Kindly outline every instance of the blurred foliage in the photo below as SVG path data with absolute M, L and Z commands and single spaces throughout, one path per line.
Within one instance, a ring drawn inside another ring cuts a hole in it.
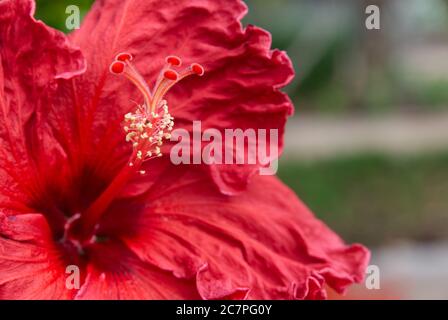
M 409 104 L 414 103 L 418 105 L 425 105 L 429 110 L 434 109 L 432 110 L 446 109 L 446 105 L 448 100 L 448 79 L 442 79 L 438 80 L 419 81 L 409 82 L 406 87 L 406 93 L 402 99 L 406 101 L 405 103 Z
M 298 108 L 303 111 L 332 113 L 353 112 L 378 113 L 410 110 L 432 111 L 448 107 L 448 97 L 443 92 L 443 81 L 436 84 L 434 79 L 425 79 L 421 77 L 419 83 L 408 83 L 406 74 L 413 71 L 414 66 L 397 64 L 407 55 L 407 50 L 401 45 L 408 43 L 415 47 L 431 48 L 432 43 L 422 39 L 433 39 L 448 46 L 448 1 L 436 0 L 421 1 L 417 0 L 341 0 L 337 1 L 289 0 L 266 1 L 262 0 L 247 0 L 250 10 L 246 22 L 262 26 L 273 34 L 273 45 L 288 52 L 294 63 L 297 73 L 296 80 L 290 85 L 288 92 L 293 98 Z M 381 10 L 381 31 L 367 31 L 364 26 L 365 16 L 365 7 L 369 4 L 377 4 Z M 429 54 L 427 63 L 431 63 Z
M 444 154 L 431 155 L 406 159 L 393 159 L 379 155 L 362 155 L 309 163 L 297 163 L 279 162 L 279 177 L 296 192 L 315 214 L 327 223 L 348 241 L 361 241 L 369 245 L 376 245 L 404 239 L 411 239 L 423 241 L 445 238 L 448 233 L 448 202 L 445 197 L 448 193 L 448 152 Z
M 85 15 L 94 1 L 92 0 L 36 0 L 37 5 L 36 8 L 36 18 L 42 20 L 47 24 L 51 26 L 64 32 L 69 32 L 65 26 L 65 22 L 69 14 L 66 13 L 66 8 L 71 5 L 75 5 L 80 8 L 81 18 Z

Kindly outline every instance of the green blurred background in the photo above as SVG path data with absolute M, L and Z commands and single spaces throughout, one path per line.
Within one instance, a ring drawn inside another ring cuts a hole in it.
M 250 12 L 244 20 L 244 24 L 254 24 L 269 30 L 273 36 L 273 47 L 288 51 L 298 73 L 295 79 L 286 89 L 296 104 L 296 115 L 289 121 L 285 154 L 280 162 L 279 175 L 319 217 L 350 242 L 361 242 L 373 248 L 386 248 L 397 243 L 427 244 L 445 242 L 448 237 L 448 100 L 448 1 L 440 0 L 247 0 Z M 37 8 L 37 17 L 65 32 L 66 5 L 78 5 L 84 15 L 93 1 L 87 0 L 39 0 Z M 381 30 L 367 30 L 364 24 L 366 17 L 365 9 L 368 4 L 377 4 L 381 10 Z M 354 134 L 348 128 L 357 128 Z

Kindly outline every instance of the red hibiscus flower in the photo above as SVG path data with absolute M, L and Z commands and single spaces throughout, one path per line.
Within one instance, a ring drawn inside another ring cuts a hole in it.
M 147 0 L 98 0 L 85 20 L 81 29 L 66 37 L 33 18 L 34 2 L 30 0 L 1 0 L 0 8 L 0 299 L 208 299 L 225 298 L 274 299 L 324 298 L 326 285 L 342 293 L 350 283 L 361 281 L 368 258 L 368 251 L 360 245 L 347 246 L 323 224 L 275 177 L 254 175 L 259 165 L 173 165 L 165 154 L 168 144 L 164 143 L 172 126 L 191 129 L 192 120 L 201 120 L 204 128 L 276 128 L 282 134 L 286 118 L 293 111 L 287 96 L 279 91 L 293 76 L 291 64 L 284 52 L 270 51 L 270 35 L 253 25 L 243 29 L 240 22 L 247 9 L 239 0 L 183 0 L 169 1 Z M 77 265 L 81 272 L 79 289 L 66 287 L 68 265 Z M 131 82 L 110 72 L 123 75 Z

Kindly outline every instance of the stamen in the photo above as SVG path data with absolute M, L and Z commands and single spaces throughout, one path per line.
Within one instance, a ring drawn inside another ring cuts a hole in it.
M 138 105 L 137 111 L 124 115 L 125 124 L 123 128 L 126 134 L 126 141 L 133 145 L 134 151 L 132 156 L 129 162 L 129 166 L 134 166 L 136 171 L 139 171 L 139 167 L 144 161 L 161 156 L 161 148 L 164 139 L 170 139 L 174 123 L 174 118 L 169 114 L 167 102 L 163 99 L 169 89 L 181 80 L 190 75 L 197 75 L 202 76 L 204 73 L 204 69 L 201 65 L 194 63 L 179 72 L 173 69 L 182 65 L 182 60 L 176 56 L 168 56 L 165 60 L 165 64 L 160 72 L 152 92 L 149 89 L 146 82 L 131 63 L 133 56 L 129 53 L 124 52 L 117 55 L 114 62 L 110 65 L 110 71 L 115 74 L 122 74 L 132 82 L 142 93 L 144 97 L 144 105 Z
M 145 80 L 137 71 L 131 63 L 133 56 L 129 53 L 124 52 L 117 55 L 115 59 L 110 66 L 110 72 L 117 75 L 123 75 L 133 83 L 140 91 L 144 98 L 144 105 L 138 105 L 136 111 L 124 115 L 124 122 L 123 129 L 126 134 L 125 140 L 133 145 L 133 151 L 127 165 L 117 175 L 103 192 L 81 216 L 80 238 L 84 242 L 89 242 L 95 235 L 97 223 L 110 204 L 125 185 L 137 172 L 143 176 L 147 171 L 140 169 L 143 162 L 153 158 L 162 156 L 161 148 L 165 139 L 169 139 L 174 125 L 174 119 L 169 113 L 167 101 L 163 99 L 165 95 L 172 86 L 188 76 L 195 74 L 200 76 L 204 75 L 204 68 L 196 62 L 178 73 L 173 67 L 180 67 L 182 63 L 181 59 L 175 56 L 170 56 L 165 59 L 165 64 L 159 74 L 153 89 L 154 97 Z

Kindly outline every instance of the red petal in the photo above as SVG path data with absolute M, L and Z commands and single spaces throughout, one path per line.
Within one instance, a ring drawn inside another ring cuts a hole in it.
M 54 245 L 51 233 L 44 217 L 40 214 L 24 214 L 16 216 L 10 216 L 0 213 L 0 300 L 5 299 L 71 299 L 76 291 L 66 289 L 66 275 L 65 271 L 70 262 L 63 257 L 60 250 Z
M 122 218 L 124 208 L 117 206 L 104 223 L 111 227 L 106 232 L 121 234 L 121 238 L 141 259 L 172 273 L 177 278 L 196 278 L 198 290 L 202 297 L 207 299 L 229 297 L 237 295 L 251 299 L 282 299 L 325 298 L 324 283 L 342 293 L 349 284 L 362 281 L 369 256 L 368 251 L 360 245 L 346 246 L 340 238 L 314 217 L 295 195 L 274 177 L 257 177 L 250 183 L 246 192 L 239 196 L 228 197 L 219 193 L 208 180 L 190 168 L 188 174 L 174 170 L 148 192 L 147 196 L 132 205 L 126 203 L 126 209 L 133 214 Z
M 64 34 L 48 27 L 33 18 L 34 8 L 34 0 L 6 0 L 0 2 L 0 134 L 0 207 L 5 207 L 25 209 L 23 203 L 34 202 L 48 181 L 59 181 L 67 169 L 67 155 L 61 144 L 65 137 L 61 131 L 56 136 L 48 124 L 50 105 L 48 99 L 55 91 L 58 80 L 67 79 L 85 71 L 85 64 L 80 51 L 69 44 Z M 51 169 L 58 167 L 58 173 Z M 60 109 L 56 112 L 64 112 Z
M 80 107 L 84 118 L 81 124 L 87 144 L 82 151 L 97 169 L 103 172 L 113 172 L 112 163 L 126 159 L 123 153 L 129 152 L 129 146 L 123 143 L 123 134 L 119 127 L 124 114 L 133 108 L 132 100 L 141 101 L 141 97 L 133 86 L 109 74 L 108 67 L 118 52 L 130 52 L 136 57 L 135 62 L 137 67 L 150 82 L 155 80 L 166 56 L 173 54 L 183 58 L 187 65 L 196 62 L 204 66 L 206 71 L 205 77 L 192 77 L 183 81 L 167 97 L 172 115 L 176 118 L 176 129 L 184 125 L 190 130 L 191 120 L 202 120 L 204 127 L 220 129 L 229 128 L 279 129 L 280 151 L 283 144 L 282 139 L 286 117 L 292 113 L 292 105 L 288 97 L 278 90 L 293 78 L 292 65 L 285 52 L 270 51 L 271 41 L 269 33 L 253 26 L 243 29 L 240 21 L 246 12 L 246 6 L 239 0 L 225 1 L 225 5 L 215 0 L 161 2 L 157 0 L 138 0 L 130 1 L 112 0 L 96 2 L 91 11 L 87 16 L 81 29 L 72 35 L 72 40 L 82 48 L 89 62 L 88 70 L 85 75 L 67 85 L 67 92 L 73 93 L 73 100 L 64 103 L 71 108 L 74 104 Z M 242 191 L 257 167 L 248 166 L 238 167 L 208 166 L 213 171 L 212 177 L 223 193 L 232 194 Z
M 147 299 L 199 299 L 200 297 L 197 292 L 194 282 L 192 281 L 177 279 L 170 274 L 141 261 L 130 251 L 124 246 L 117 242 L 108 242 L 104 244 L 99 244 L 90 250 L 90 253 L 93 258 L 88 267 L 86 280 L 75 299 L 99 300 L 106 299 L 119 299 L 123 300 L 130 299 L 138 300 Z

